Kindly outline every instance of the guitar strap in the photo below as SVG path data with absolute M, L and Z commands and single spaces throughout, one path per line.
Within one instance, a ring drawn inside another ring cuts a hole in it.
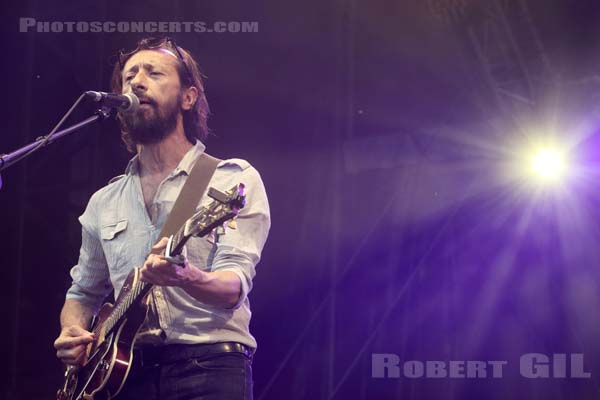
M 209 155 L 204 152 L 199 157 L 192 169 L 188 178 L 184 184 L 167 219 L 160 232 L 159 238 L 168 237 L 177 232 L 187 219 L 193 215 L 202 196 L 207 189 L 209 183 L 218 165 L 221 160 Z

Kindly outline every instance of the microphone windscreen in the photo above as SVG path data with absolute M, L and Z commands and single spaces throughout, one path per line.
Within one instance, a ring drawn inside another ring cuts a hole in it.
M 135 112 L 139 107 L 140 103 L 139 98 L 133 93 L 128 93 L 124 95 L 128 98 L 129 98 L 130 102 L 129 106 L 122 108 L 122 111 L 127 113 L 131 112 Z

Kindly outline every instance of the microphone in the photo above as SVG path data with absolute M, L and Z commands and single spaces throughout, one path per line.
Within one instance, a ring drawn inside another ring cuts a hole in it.
M 95 102 L 100 102 L 103 106 L 111 108 L 117 108 L 121 111 L 126 112 L 133 112 L 137 110 L 140 103 L 138 97 L 132 93 L 122 94 L 110 93 L 94 91 L 88 91 L 84 94 Z

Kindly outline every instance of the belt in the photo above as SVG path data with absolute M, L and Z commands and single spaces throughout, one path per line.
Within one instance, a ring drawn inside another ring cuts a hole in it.
M 242 354 L 251 360 L 255 350 L 238 342 L 221 342 L 209 344 L 175 344 L 159 346 L 149 346 L 133 349 L 133 366 L 145 367 L 178 362 L 188 360 L 194 358 L 208 357 L 219 354 L 228 353 L 238 353 Z

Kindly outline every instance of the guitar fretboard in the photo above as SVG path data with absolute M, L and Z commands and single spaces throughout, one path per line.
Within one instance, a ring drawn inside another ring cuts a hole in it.
M 214 201 L 202 208 L 189 219 L 186 222 L 173 236 L 169 254 L 174 257 L 182 253 L 185 243 L 193 236 L 204 236 L 221 224 L 237 215 L 239 208 L 243 207 L 243 202 L 240 207 L 237 203 L 233 206 L 218 201 Z M 118 298 L 111 313 L 104 323 L 95 327 L 94 333 L 99 334 L 101 330 L 104 330 L 104 335 L 108 336 L 121 321 L 133 305 L 139 304 L 150 291 L 154 285 L 137 279 L 132 279 L 131 287 L 127 287 L 127 283 L 120 291 L 125 294 Z M 191 233 L 186 234 L 186 227 L 191 224 L 194 228 Z M 238 188 L 238 185 L 230 190 L 232 192 Z M 241 183 L 239 187 L 244 188 Z

